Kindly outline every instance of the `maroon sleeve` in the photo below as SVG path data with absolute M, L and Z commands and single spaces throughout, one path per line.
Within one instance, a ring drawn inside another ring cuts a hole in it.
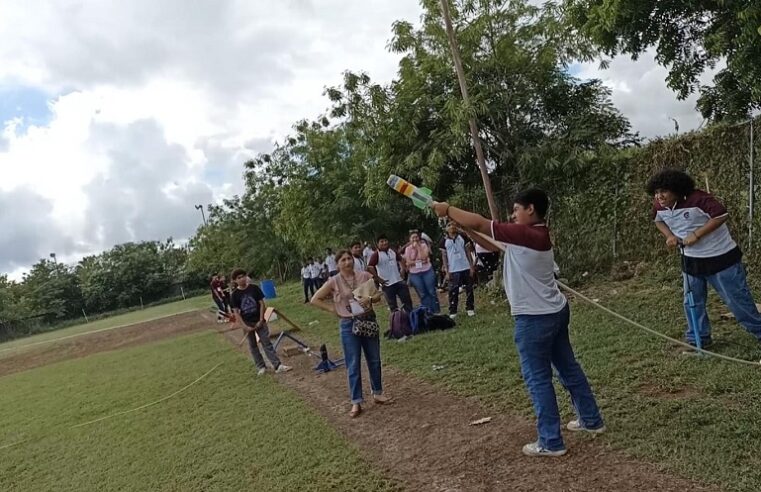
M 473 242 L 471 238 L 466 234 L 462 233 L 463 234 L 460 234 L 463 239 L 465 244 L 472 244 Z
M 438 244 L 439 249 L 445 250 L 446 248 L 446 241 L 447 237 L 448 236 L 444 235 L 439 242 L 439 246 Z
M 540 251 L 549 251 L 552 247 L 546 227 L 542 226 L 534 226 L 492 221 L 492 236 L 495 240 Z
M 379 254 L 378 251 L 374 251 L 372 255 L 371 255 L 367 266 L 374 266 L 374 267 L 378 265 L 379 258 Z
M 728 214 L 727 208 L 712 195 L 706 192 L 698 191 L 699 195 L 697 202 L 698 207 L 712 218 L 717 218 Z

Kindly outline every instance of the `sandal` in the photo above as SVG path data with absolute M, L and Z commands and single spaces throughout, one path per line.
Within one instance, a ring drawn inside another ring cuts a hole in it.
M 374 394 L 373 399 L 376 404 L 380 404 L 380 405 L 393 403 L 393 398 L 388 397 L 383 395 L 375 395 Z
M 355 418 L 359 416 L 362 412 L 362 410 L 361 406 L 357 405 L 356 408 L 354 406 L 352 409 L 349 413 L 349 417 L 351 418 Z

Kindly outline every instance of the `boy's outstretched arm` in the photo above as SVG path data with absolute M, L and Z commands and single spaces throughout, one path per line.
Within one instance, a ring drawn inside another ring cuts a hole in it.
M 491 221 L 480 215 L 472 212 L 466 211 L 450 205 L 446 202 L 433 202 L 432 208 L 438 217 L 449 217 L 457 223 L 466 228 L 491 236 Z

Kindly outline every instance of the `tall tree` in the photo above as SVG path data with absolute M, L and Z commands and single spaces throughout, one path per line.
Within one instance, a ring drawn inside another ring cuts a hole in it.
M 682 100 L 697 90 L 700 94 L 697 105 L 703 116 L 715 121 L 746 119 L 752 112 L 761 108 L 761 7 L 757 0 L 564 0 L 564 9 L 570 25 L 607 55 L 630 54 L 634 60 L 654 46 L 657 62 L 669 69 L 667 83 Z M 713 85 L 703 85 L 700 78 L 706 71 L 723 65 L 713 78 Z

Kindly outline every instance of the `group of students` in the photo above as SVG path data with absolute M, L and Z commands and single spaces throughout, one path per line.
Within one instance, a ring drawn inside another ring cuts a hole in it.
M 484 250 L 499 254 L 504 246 L 503 281 L 515 325 L 514 340 L 518 351 L 522 374 L 537 417 L 537 441 L 524 445 L 523 453 L 530 456 L 555 457 L 566 454 L 553 378 L 554 373 L 570 395 L 576 417 L 564 426 L 569 431 L 598 434 L 605 431 L 605 424 L 586 375 L 576 359 L 569 338 L 570 307 L 555 278 L 556 267 L 549 230 L 545 221 L 550 203 L 546 193 L 538 189 L 529 189 L 518 194 L 514 200 L 510 222 L 498 222 L 442 202 L 434 202 L 433 208 L 437 216 L 452 221 L 440 246 L 446 254 L 447 273 L 455 285 L 472 277 L 473 263 L 459 257 L 463 244 L 478 243 Z M 698 333 L 704 347 L 713 342 L 705 307 L 707 285 L 712 285 L 743 327 L 761 341 L 761 313 L 757 310 L 747 282 L 739 248 L 732 238 L 726 223 L 729 212 L 714 196 L 695 188 L 693 180 L 683 171 L 666 169 L 651 178 L 645 188 L 653 198 L 652 217 L 670 248 L 680 247 L 683 255 L 683 277 L 686 291 L 692 290 L 694 304 L 688 307 L 688 295 L 684 297 L 685 309 L 696 310 L 695 322 L 687 315 L 686 341 L 695 345 L 694 331 Z M 409 244 L 397 252 L 388 247 L 388 238 L 378 237 L 377 249 L 367 261 L 360 260 L 362 247 L 338 251 L 334 257 L 338 271 L 327 279 L 311 298 L 313 305 L 337 316 L 347 371 L 351 404 L 350 417 L 360 416 L 364 401 L 360 369 L 361 355 L 365 355 L 373 401 L 380 405 L 393 401 L 384 394 L 379 336 L 363 336 L 355 329 L 358 324 L 377 317 L 373 308 L 380 300 L 380 293 L 367 297 L 355 297 L 356 288 L 371 279 L 381 286 L 389 307 L 395 308 L 397 296 L 405 309 L 410 303 L 409 292 L 400 274 L 407 271 L 422 300 L 437 311 L 438 301 L 431 298 L 435 291 L 428 288 L 433 274 L 430 259 L 430 241 L 421 240 L 420 233 L 412 232 Z M 458 234 L 456 224 L 478 233 L 469 238 Z M 233 307 L 240 310 L 240 302 L 233 296 Z

